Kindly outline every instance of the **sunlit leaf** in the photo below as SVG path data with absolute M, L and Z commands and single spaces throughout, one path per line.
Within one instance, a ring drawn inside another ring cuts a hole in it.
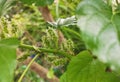
M 19 43 L 19 41 L 15 38 L 11 38 L 9 39 L 4 39 L 0 41 L 0 82 L 13 82 L 14 70 L 16 66 L 16 49 Z
M 72 59 L 68 67 L 66 72 L 61 78 L 60 82 L 120 82 L 120 78 L 117 76 L 112 72 L 107 72 L 106 69 L 106 64 L 101 63 L 101 62 L 96 59 L 94 59 L 92 55 L 87 51 L 84 51 L 82 52 Z
M 120 19 L 120 15 L 117 11 L 113 10 L 111 6 L 106 3 L 105 0 L 83 0 L 79 5 L 77 8 L 77 12 L 78 24 L 77 24 L 80 28 L 82 32 L 82 37 L 88 49 L 92 50 L 93 54 L 97 56 L 103 62 L 110 64 L 113 69 L 118 67 L 119 69 L 120 65 L 120 25 L 119 21 Z
M 10 9 L 12 4 L 15 0 L 0 0 L 0 16 L 5 15 L 3 14 L 7 14 L 5 13 Z

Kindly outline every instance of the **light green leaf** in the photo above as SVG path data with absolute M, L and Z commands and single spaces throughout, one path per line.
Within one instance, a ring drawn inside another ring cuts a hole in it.
M 105 0 L 83 0 L 79 5 L 77 8 L 77 15 L 78 21 L 77 25 L 80 27 L 82 35 L 82 37 L 88 49 L 90 49 L 93 53 L 94 55 L 98 56 L 99 59 L 103 62 L 110 64 L 113 69 L 115 68 L 116 69 L 117 67 L 120 68 L 120 24 L 119 22 L 120 18 L 120 14 L 115 12 L 118 12 L 114 10 L 114 12 L 113 13 L 112 7 L 105 2 Z
M 59 82 L 120 82 L 120 78 L 116 76 L 113 72 L 106 72 L 106 65 L 102 63 L 96 59 L 94 59 L 92 55 L 87 51 L 84 51 L 82 52 L 72 59 L 65 74 L 61 77 L 61 81 Z
M 21 0 L 22 2 L 26 4 L 31 5 L 34 3 L 36 6 L 45 6 L 50 5 L 55 1 L 53 0 Z
M 60 82 L 68 82 L 66 76 L 66 71 L 60 78 Z
M 13 82 L 14 68 L 15 70 L 16 64 L 16 49 L 19 43 L 18 39 L 14 38 L 8 38 L 10 39 L 6 39 L 0 40 L 0 82 Z
M 0 16 L 5 15 L 3 14 L 7 14 L 5 13 L 10 9 L 12 4 L 15 0 L 0 0 Z
M 47 74 L 47 76 L 50 80 L 51 79 L 54 77 L 54 72 L 52 68 L 51 67 Z

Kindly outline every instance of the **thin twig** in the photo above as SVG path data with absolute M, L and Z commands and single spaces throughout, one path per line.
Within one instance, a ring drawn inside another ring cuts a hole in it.
M 38 53 L 30 62 L 27 67 L 22 74 L 18 81 L 18 82 L 22 82 L 22 80 L 24 76 L 30 67 L 31 65 L 34 61 L 39 55 Z
M 119 5 L 119 4 L 118 0 L 116 0 L 116 4 Z
M 37 52 L 41 52 L 39 53 L 43 52 L 47 52 L 52 53 L 59 54 L 68 58 L 69 59 L 73 58 L 72 57 L 72 55 L 60 50 L 52 49 L 41 48 L 35 49 L 34 46 L 24 44 L 20 44 L 19 48 L 20 47 L 28 49 L 35 50 Z

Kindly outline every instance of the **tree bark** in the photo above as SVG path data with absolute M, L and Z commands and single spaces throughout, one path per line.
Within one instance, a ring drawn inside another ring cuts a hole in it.
M 38 8 L 41 13 L 43 17 L 46 22 L 54 22 L 54 20 L 47 6 L 43 7 L 40 7 Z
M 36 73 L 45 80 L 47 80 L 49 82 L 59 82 L 59 79 L 55 76 L 52 78 L 51 79 L 47 77 L 48 70 L 42 66 L 35 62 L 34 61 L 30 67 L 30 69 Z M 28 59 L 24 61 L 24 64 L 28 65 L 29 63 L 32 59 L 29 57 Z

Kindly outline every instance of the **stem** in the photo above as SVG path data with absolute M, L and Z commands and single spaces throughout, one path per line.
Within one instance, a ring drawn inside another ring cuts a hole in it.
M 57 0 L 56 5 L 56 15 L 58 19 L 59 17 L 59 0 Z
M 68 28 L 60 28 L 62 29 L 69 32 L 73 34 L 79 38 L 81 41 L 81 37 L 80 34 L 75 31 Z
M 52 16 L 48 7 L 49 6 L 45 6 L 43 7 L 39 7 L 39 11 L 40 11 L 43 17 L 46 22 L 54 22 L 54 20 Z
M 116 0 L 116 4 L 119 5 L 119 4 L 118 0 Z
M 107 0 L 107 3 L 109 6 L 112 5 L 112 1 L 111 0 Z
M 38 53 L 30 62 L 27 67 L 22 74 L 18 81 L 18 82 L 22 82 L 22 80 L 24 76 L 30 67 L 31 65 L 34 61 L 39 55 Z
M 68 58 L 69 59 L 73 58 L 72 57 L 72 55 L 67 53 L 60 50 L 55 49 L 51 49 L 41 48 L 35 49 L 33 46 L 24 44 L 20 44 L 20 47 L 29 49 L 34 50 L 41 53 L 41 52 L 45 52 L 52 53 L 60 54 Z

